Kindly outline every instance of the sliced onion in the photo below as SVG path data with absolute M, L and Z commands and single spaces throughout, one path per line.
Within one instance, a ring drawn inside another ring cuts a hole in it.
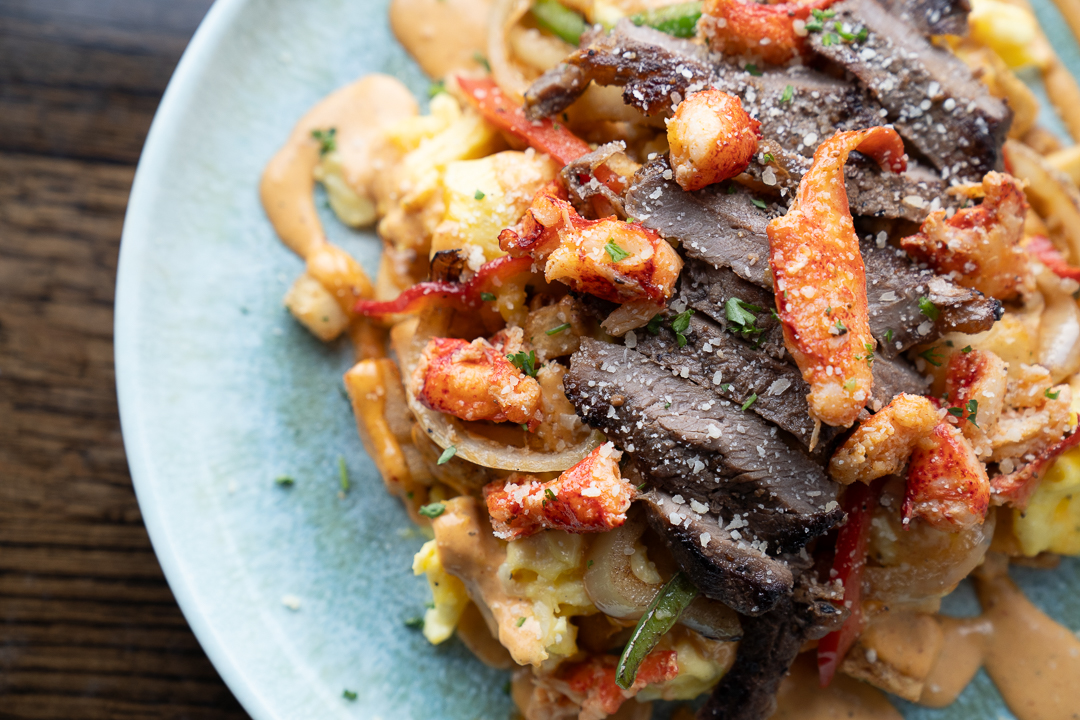
M 594 430 L 580 442 L 560 451 L 537 450 L 524 446 L 525 432 L 521 431 L 523 446 L 508 444 L 469 429 L 469 424 L 448 414 L 433 411 L 422 404 L 416 397 L 412 376 L 422 351 L 431 337 L 447 336 L 455 310 L 444 305 L 435 305 L 423 310 L 416 327 L 416 331 L 409 336 L 404 333 L 393 334 L 395 352 L 398 356 L 409 407 L 426 434 L 438 445 L 445 449 L 454 446 L 458 457 L 484 467 L 529 473 L 560 472 L 573 466 L 604 441 L 604 435 Z
M 635 513 L 619 528 L 596 536 L 589 551 L 588 562 L 589 566 L 584 576 L 585 591 L 599 610 L 608 616 L 632 620 L 640 618 L 664 583 L 650 584 L 645 582 L 632 572 L 631 561 L 635 545 L 646 529 L 646 519 L 639 513 Z
M 1057 383 L 1080 369 L 1080 309 L 1071 295 L 1056 292 L 1053 296 L 1046 298 L 1047 304 L 1041 315 L 1039 335 L 1039 363 L 1050 370 L 1053 381 Z
M 530 84 L 513 64 L 510 58 L 508 36 L 511 28 L 528 12 L 530 5 L 529 0 L 495 0 L 491 7 L 488 21 L 487 50 L 492 76 L 502 92 L 517 104 L 522 104 L 524 93 Z
M 742 629 L 738 614 L 730 607 L 718 601 L 699 595 L 682 613 L 679 623 L 710 639 L 728 641 L 739 640 L 742 636 Z

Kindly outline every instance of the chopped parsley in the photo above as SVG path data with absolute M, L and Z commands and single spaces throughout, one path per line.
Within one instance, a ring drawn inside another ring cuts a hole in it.
M 967 420 L 977 427 L 979 427 L 976 421 L 976 417 L 978 409 L 978 402 L 974 399 L 970 399 L 966 405 L 968 413 Z
M 339 475 L 339 481 L 342 492 L 348 492 L 350 488 L 350 482 L 347 465 L 344 457 L 340 455 L 338 459 Z
M 433 98 L 439 94 L 446 92 L 445 82 L 441 80 L 429 84 L 428 93 L 428 97 Z
M 418 511 L 420 515 L 432 519 L 439 517 L 445 512 L 445 504 L 441 502 L 437 502 L 421 506 Z
M 646 326 L 646 331 L 651 335 L 655 336 L 659 335 L 663 316 L 659 314 L 657 314 L 650 320 Z
M 482 301 L 489 302 L 496 300 L 496 295 L 492 293 L 488 292 L 482 292 L 480 295 Z
M 587 561 L 587 568 L 593 567 L 594 561 L 590 559 L 590 560 Z M 639 490 L 640 490 L 642 486 L 639 486 Z
M 551 336 L 561 333 L 571 327 L 571 323 L 565 323 L 550 329 L 545 332 L 546 335 Z
M 531 350 L 527 354 L 523 351 L 508 355 L 507 358 L 511 363 L 525 374 L 531 377 L 536 377 L 537 373 L 536 360 L 535 351 Z
M 757 198 L 752 198 L 751 201 L 754 205 L 760 209 L 764 210 L 767 208 L 767 204 L 764 201 Z
M 965 354 L 969 353 L 973 350 L 972 346 L 968 345 L 961 350 L 961 352 Z
M 446 463 L 457 454 L 457 449 L 455 445 L 450 445 L 441 453 L 436 464 L 441 465 Z
M 630 254 L 613 241 L 610 237 L 604 248 L 607 253 L 611 258 L 613 262 L 618 262 L 630 256 Z
M 424 619 L 421 617 L 412 617 L 404 620 L 404 625 L 409 628 L 416 629 L 423 629 L 424 625 Z
M 1044 396 L 1050 399 L 1054 400 L 1058 399 L 1060 394 L 1060 390 L 1051 392 L 1049 388 L 1044 391 Z
M 554 491 L 550 488 L 545 488 L 544 494 L 547 499 L 551 501 L 557 501 L 557 496 Z
M 824 28 L 824 21 L 835 16 L 835 10 L 829 10 L 823 11 L 819 9 L 812 9 L 812 20 L 808 20 L 805 24 L 805 29 L 810 32 L 821 32 Z
M 758 398 L 757 394 L 753 393 L 741 406 L 741 411 L 746 411 Z
M 959 418 L 963 416 L 963 409 L 960 407 L 954 407 L 956 406 L 948 408 L 948 413 L 954 416 Z
M 293 477 L 289 476 L 280 476 L 275 479 L 275 483 L 280 486 L 286 487 L 290 487 L 294 485 L 295 481 Z
M 326 130 L 316 129 L 311 130 L 311 137 L 319 143 L 319 151 L 321 157 L 327 154 L 336 150 L 336 127 L 332 127 Z
M 840 318 L 837 319 L 834 325 L 837 331 L 835 334 L 838 335 L 843 335 L 848 332 L 848 328 L 844 324 Z
M 762 312 L 763 308 L 744 301 L 736 297 L 730 297 L 725 304 L 725 316 L 729 323 L 728 329 L 741 335 L 745 338 L 762 332 L 761 328 L 756 327 L 757 317 L 755 313 Z
M 481 52 L 477 51 L 472 54 L 472 59 L 479 64 L 484 67 L 487 72 L 491 73 L 491 67 L 489 62 L 487 58 Z
M 874 359 L 874 354 L 875 348 L 873 344 L 867 341 L 864 345 L 865 355 L 856 355 L 855 358 L 859 360 L 865 360 L 867 364 L 872 366 Z
M 794 89 L 792 85 L 786 85 L 780 100 L 780 102 L 786 104 L 791 102 L 793 98 L 794 94 Z
M 893 330 L 890 328 L 886 330 L 885 335 L 884 335 L 886 343 L 891 343 L 894 335 Z
M 756 64 L 750 64 L 745 65 L 744 70 L 752 76 L 759 77 L 763 75 L 762 71 L 758 68 Z
M 843 388 L 846 390 L 853 390 L 856 385 L 856 379 L 851 379 L 843 382 Z
M 729 383 L 724 383 L 720 385 L 720 387 L 721 391 L 726 393 L 727 392 L 731 389 L 731 384 Z
M 769 164 L 774 162 L 774 156 L 770 153 L 765 153 L 761 158 L 761 164 Z
M 943 358 L 938 352 L 939 348 L 936 347 L 932 347 L 918 354 L 920 357 L 936 367 L 941 367 Z
M 347 689 L 343 690 L 343 697 L 348 700 L 354 701 L 358 698 L 358 694 L 354 691 Z
M 933 302 L 927 296 L 920 296 L 918 299 L 918 305 L 920 312 L 931 320 L 936 321 L 939 317 L 940 313 L 939 310 Z
M 828 47 L 839 43 L 839 39 L 835 34 L 830 32 L 831 33 L 825 33 L 822 38 L 822 46 Z
M 736 184 L 730 184 L 727 188 L 726 193 L 730 195 L 735 194 L 739 191 L 735 185 Z
M 519 617 L 515 626 L 519 628 L 522 627 L 526 620 L 526 618 L 524 617 Z
M 677 345 L 681 348 L 687 344 L 687 340 L 684 334 L 689 327 L 690 317 L 696 312 L 692 309 L 687 309 L 676 316 L 672 322 L 671 328 L 676 335 Z
M 478 201 L 483 199 L 487 196 L 484 192 L 479 189 L 477 189 L 474 194 L 474 199 Z

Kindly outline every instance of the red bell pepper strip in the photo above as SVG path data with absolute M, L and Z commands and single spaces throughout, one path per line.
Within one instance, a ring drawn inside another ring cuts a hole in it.
M 1041 235 L 1033 235 L 1025 247 L 1028 252 L 1055 274 L 1062 278 L 1066 278 L 1080 281 L 1080 268 L 1068 264 L 1063 254 L 1053 245 L 1049 239 Z
M 832 577 L 840 579 L 844 588 L 843 602 L 850 610 L 850 614 L 841 627 L 822 638 L 818 646 L 818 664 L 821 687 L 828 687 L 839 665 L 861 631 L 863 620 L 860 605 L 862 586 L 862 575 L 866 562 L 871 519 L 881 493 L 882 481 L 878 480 L 870 485 L 857 482 L 847 487 L 841 499 L 841 505 L 847 516 L 845 523 L 839 528 Z
M 467 283 L 458 283 L 427 281 L 418 283 L 406 289 L 396 299 L 388 301 L 359 300 L 353 309 L 359 315 L 372 316 L 417 312 L 429 302 L 436 299 L 451 300 L 465 307 L 479 307 L 482 302 L 482 293 L 496 289 L 504 282 L 519 274 L 529 271 L 533 263 L 532 258 L 527 256 L 518 258 L 504 256 L 485 263 Z
M 593 150 L 586 142 L 549 118 L 533 121 L 526 117 L 523 109 L 507 98 L 491 78 L 473 78 L 458 75 L 457 82 L 477 107 L 483 117 L 501 130 L 523 140 L 538 151 L 546 153 L 562 165 L 566 165 Z M 615 192 L 621 193 L 624 188 L 622 178 L 605 166 L 599 166 L 595 172 L 596 178 Z

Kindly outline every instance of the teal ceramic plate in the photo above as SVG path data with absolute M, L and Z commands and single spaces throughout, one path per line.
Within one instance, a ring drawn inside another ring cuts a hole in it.
M 326 93 L 370 71 L 389 72 L 422 94 L 428 83 L 390 35 L 383 0 L 219 0 L 186 51 L 158 112 L 138 168 L 123 237 L 116 307 L 116 363 L 125 444 L 143 516 L 172 590 L 199 640 L 230 688 L 255 720 L 318 718 L 504 720 L 512 709 L 503 674 L 484 668 L 456 639 L 434 648 L 403 622 L 421 613 L 429 591 L 410 571 L 411 556 L 423 542 L 396 501 L 389 497 L 360 444 L 340 380 L 352 357 L 345 343 L 322 345 L 291 319 L 280 300 L 303 264 L 278 242 L 259 205 L 256 187 L 261 170 L 303 112 Z M 1056 573 L 1016 572 L 1035 602 L 1073 629 L 1080 629 L 1080 565 L 1069 561 Z M 982 675 L 952 709 L 941 713 L 904 706 L 909 718 L 1009 717 L 988 680 Z M 372 234 L 347 231 L 327 215 L 327 232 L 374 272 L 379 245 Z M 1047 0 L 1039 11 L 1074 69 L 1080 69 L 1080 53 Z M 338 457 L 344 457 L 354 487 L 339 499 Z M 961 592 L 949 602 L 959 612 L 972 609 L 975 600 Z M 297 480 L 291 489 L 275 486 L 274 477 L 288 474 Z M 299 600 L 298 611 L 284 606 L 286 595 Z M 343 698 L 345 688 L 358 693 L 355 702 Z

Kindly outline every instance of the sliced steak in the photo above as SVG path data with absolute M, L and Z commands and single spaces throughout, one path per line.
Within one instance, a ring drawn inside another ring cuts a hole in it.
M 823 597 L 805 572 L 798 578 L 793 596 L 782 598 L 770 612 L 759 616 L 742 618 L 743 637 L 739 644 L 734 665 L 721 680 L 697 715 L 698 720 L 765 720 L 775 713 L 777 690 L 806 640 L 820 638 L 824 629 L 844 616 Z
M 969 0 L 882 0 L 882 5 L 890 12 L 926 36 L 941 35 L 950 35 L 963 36 L 967 34 L 968 18 L 971 8 Z
M 687 345 L 679 349 L 674 334 L 666 329 L 658 336 L 646 336 L 638 339 L 637 350 L 667 368 L 681 373 L 685 370 L 689 379 L 702 386 L 713 386 L 714 392 L 739 406 L 756 396 L 747 409 L 795 436 L 805 446 L 809 445 L 815 425 L 809 416 L 806 398 L 809 388 L 796 367 L 785 361 L 776 359 L 737 338 L 714 322 L 699 315 L 691 317 Z
M 770 219 L 783 213 L 784 209 L 774 205 L 772 210 L 763 210 L 753 204 L 754 197 L 737 184 L 714 185 L 692 193 L 685 192 L 674 181 L 666 158 L 658 158 L 649 162 L 639 171 L 627 193 L 625 204 L 627 214 L 660 233 L 664 237 L 678 242 L 687 256 L 697 258 L 717 267 L 730 267 L 738 276 L 764 287 L 772 287 L 772 279 L 768 264 L 769 248 L 766 227 Z
M 847 23 L 851 27 L 864 26 L 870 33 L 864 42 L 824 44 L 827 33 L 813 33 L 808 37 L 813 50 L 850 71 L 878 100 L 901 135 L 948 178 L 977 181 L 988 171 L 1003 169 L 1002 147 L 1013 115 L 1003 100 L 991 96 L 986 86 L 976 80 L 968 67 L 949 51 L 934 46 L 912 26 L 898 19 L 876 0 L 844 0 L 831 7 L 836 13 L 835 21 Z
M 754 616 L 768 611 L 793 591 L 793 574 L 787 564 L 762 552 L 742 539 L 738 529 L 726 530 L 714 515 L 695 512 L 685 499 L 657 489 L 653 489 L 639 497 L 647 506 L 649 523 L 665 542 L 680 569 L 690 577 L 704 595 L 727 605 L 743 615 Z
M 590 79 L 600 85 L 615 85 L 623 87 L 623 102 L 650 115 L 666 110 L 690 93 L 708 87 L 714 76 L 708 51 L 705 47 L 644 26 L 639 27 L 624 19 L 608 34 L 591 36 L 586 47 L 573 53 L 561 64 L 543 74 L 525 93 L 526 114 L 534 119 L 561 112 L 584 92 Z
M 772 552 L 797 550 L 811 539 L 826 532 L 843 516 L 835 499 L 838 490 L 795 438 L 717 395 L 713 390 L 676 376 L 642 354 L 628 348 L 583 338 L 580 350 L 574 354 L 563 386 L 581 418 L 631 453 L 640 469 L 661 488 L 699 501 L 730 522 L 737 515 L 748 524 L 747 538 Z
M 988 330 L 1003 313 L 1001 303 L 974 290 L 962 287 L 945 278 L 916 267 L 903 251 L 886 244 L 882 235 L 881 245 L 875 240 L 863 238 L 860 243 L 867 279 L 868 311 L 871 331 L 878 342 L 878 356 L 894 358 L 914 345 L 931 342 L 947 332 L 955 331 L 973 333 Z M 920 297 L 929 300 L 940 315 L 932 321 L 920 308 Z

